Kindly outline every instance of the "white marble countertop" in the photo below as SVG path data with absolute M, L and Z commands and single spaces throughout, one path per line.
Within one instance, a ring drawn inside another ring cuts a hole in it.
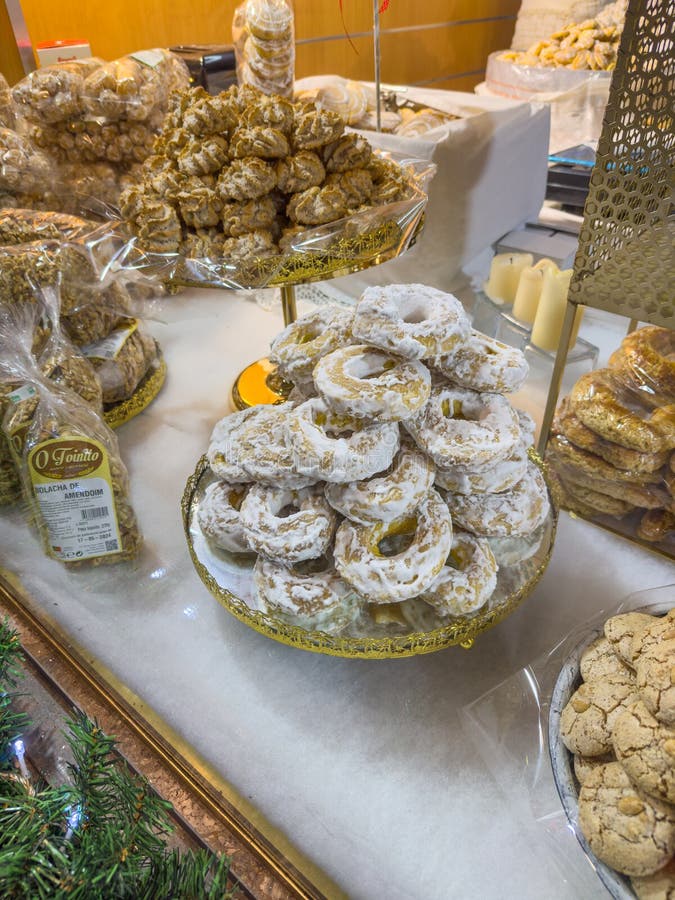
M 181 524 L 180 501 L 186 480 L 205 449 L 213 423 L 228 410 L 229 389 L 237 372 L 266 351 L 271 338 L 282 326 L 279 306 L 266 311 L 248 296 L 216 291 L 195 291 L 162 301 L 162 321 L 152 325 L 169 365 L 165 390 L 143 414 L 117 432 L 132 481 L 132 497 L 147 542 L 142 556 L 134 566 L 72 572 L 43 557 L 34 536 L 28 533 L 16 509 L 0 513 L 0 563 L 20 577 L 39 607 L 152 708 L 346 894 L 355 898 L 551 898 L 603 897 L 605 893 L 578 847 L 571 847 L 573 865 L 561 866 L 527 807 L 512 802 L 507 789 L 518 770 L 488 768 L 464 729 L 460 710 L 551 647 L 578 623 L 603 608 L 611 609 L 628 593 L 675 581 L 671 563 L 589 524 L 562 515 L 551 566 L 534 592 L 511 617 L 479 638 L 471 651 L 455 648 L 409 660 L 357 661 L 321 656 L 280 645 L 239 623 L 211 597 L 192 567 Z

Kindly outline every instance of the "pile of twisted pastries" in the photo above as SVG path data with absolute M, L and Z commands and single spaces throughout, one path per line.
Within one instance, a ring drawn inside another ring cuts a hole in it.
M 538 41 L 525 51 L 506 51 L 500 58 L 520 65 L 609 71 L 615 68 L 627 5 L 627 0 L 618 0 L 603 9 L 594 19 L 588 19 L 579 23 L 570 23 L 544 40 Z
M 354 309 L 320 308 L 287 327 L 273 342 L 271 357 L 295 387 L 289 402 L 278 406 L 252 408 L 224 418 L 214 427 L 207 455 L 215 480 L 207 487 L 197 513 L 202 532 L 213 545 L 234 553 L 257 552 L 254 581 L 262 609 L 305 627 L 338 632 L 364 611 L 417 598 L 432 607 L 440 620 L 473 614 L 487 603 L 495 589 L 498 561 L 510 566 L 536 553 L 549 506 L 546 482 L 526 452 L 534 434 L 531 418 L 514 410 L 503 393 L 517 389 L 529 371 L 522 353 L 472 330 L 457 298 L 418 283 L 367 288 Z
M 638 898 L 672 898 L 675 888 L 675 660 L 675 607 L 662 618 L 632 611 L 606 620 L 603 634 L 584 651 L 579 664 L 583 681 L 562 712 L 560 726 L 563 742 L 574 755 L 574 769 L 581 786 L 579 798 L 579 826 L 596 856 L 617 871 L 629 875 Z
M 594 517 L 599 513 L 634 523 L 637 535 L 644 540 L 658 542 L 673 539 L 675 531 L 675 331 L 655 326 L 646 326 L 629 334 L 610 358 L 607 367 L 582 376 L 558 409 L 548 453 L 562 487 L 565 506 L 587 517 Z
M 335 112 L 261 93 L 248 85 L 211 96 L 199 87 L 172 96 L 171 107 L 151 155 L 143 164 L 141 182 L 121 194 L 120 210 L 144 249 L 154 253 L 180 253 L 189 257 L 242 260 L 274 256 L 288 251 L 298 236 L 306 229 L 336 221 L 366 206 L 377 206 L 405 198 L 411 189 L 408 180 L 396 163 L 373 156 L 369 143 L 360 135 L 344 133 L 344 122 Z

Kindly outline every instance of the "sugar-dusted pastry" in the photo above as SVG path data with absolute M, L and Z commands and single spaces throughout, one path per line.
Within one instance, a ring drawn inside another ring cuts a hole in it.
M 238 201 L 244 201 L 260 198 L 272 191 L 277 185 L 277 170 L 273 163 L 256 157 L 234 159 L 227 168 L 223 169 L 218 178 L 217 189 L 219 195 L 223 201 L 233 200 Z
M 469 339 L 461 343 L 447 355 L 439 357 L 435 364 L 444 375 L 452 381 L 467 388 L 480 391 L 512 392 L 518 389 L 526 378 L 529 371 L 529 366 L 523 352 L 472 329 Z
M 362 168 L 369 164 L 372 156 L 372 148 L 364 137 L 355 133 L 348 133 L 343 135 L 321 148 L 322 158 L 328 173 L 343 172 L 349 169 Z
M 317 391 L 333 412 L 358 419 L 366 419 L 380 422 L 405 420 L 425 404 L 431 392 L 431 380 L 429 372 L 419 361 L 401 359 L 388 352 L 360 344 L 356 344 L 335 350 L 318 361 L 313 371 L 313 378 Z
M 243 261 L 258 258 L 266 258 L 278 254 L 278 248 L 274 242 L 272 234 L 268 230 L 262 229 L 256 229 L 239 236 L 227 238 L 222 244 L 222 255 L 226 260 L 230 259 Z
M 351 327 L 353 316 L 351 312 L 337 307 L 321 306 L 290 324 L 275 337 L 271 345 L 270 358 L 280 369 L 283 377 L 295 382 L 311 379 L 312 371 L 319 359 L 351 341 Z
M 344 132 L 344 123 L 338 115 L 328 110 L 317 110 L 310 107 L 304 107 L 296 111 L 295 124 L 292 141 L 295 149 L 312 149 L 321 147 L 337 139 Z
M 533 463 L 529 463 L 525 476 L 512 489 L 499 493 L 486 493 L 470 495 L 446 492 L 445 498 L 454 520 L 465 529 L 479 536 L 493 536 L 497 537 L 524 536 L 533 532 L 545 521 L 550 509 L 547 487 L 540 470 Z
M 441 616 L 454 617 L 472 615 L 484 606 L 492 595 L 496 587 L 498 566 L 489 544 L 486 540 L 454 528 L 451 549 L 446 563 L 433 583 L 420 594 L 421 599 L 433 606 Z
M 437 468 L 436 484 L 447 491 L 463 494 L 490 493 L 500 493 L 512 489 L 525 476 L 528 460 L 526 448 L 521 439 L 516 447 L 503 457 L 480 464 L 458 464 Z
M 284 133 L 277 129 L 267 126 L 257 126 L 255 127 L 240 127 L 232 133 L 230 145 L 230 153 L 233 158 L 258 157 L 265 159 L 278 159 L 288 156 L 290 151 L 288 141 Z
M 324 497 L 323 489 L 320 485 L 297 490 L 254 484 L 248 492 L 240 507 L 240 520 L 246 540 L 253 550 L 269 558 L 287 564 L 321 557 L 328 549 L 334 534 L 337 516 Z
M 228 145 L 226 139 L 221 136 L 217 135 L 202 139 L 193 139 L 188 142 L 178 155 L 177 160 L 178 168 L 187 175 L 203 175 L 217 172 L 222 168 L 228 157 Z
M 432 488 L 435 470 L 432 461 L 409 442 L 403 442 L 393 462 L 390 470 L 367 479 L 346 484 L 325 484 L 326 498 L 335 509 L 351 521 L 363 524 L 400 519 L 412 514 Z
M 266 196 L 260 199 L 241 202 L 224 203 L 222 210 L 222 221 L 225 234 L 234 237 L 238 237 L 249 232 L 259 229 L 269 229 L 276 220 L 276 209 L 272 200 Z
M 197 515 L 200 527 L 209 542 L 215 546 L 233 553 L 251 553 L 240 520 L 240 507 L 251 485 L 231 484 L 221 481 L 217 481 L 208 485 L 200 502 Z
M 418 596 L 432 586 L 451 552 L 453 529 L 450 514 L 438 493 L 431 489 L 408 520 L 397 520 L 366 525 L 358 525 L 346 520 L 338 528 L 335 539 L 334 556 L 337 571 L 361 594 L 372 603 L 392 603 Z M 393 555 L 386 555 L 379 550 L 382 542 L 393 535 L 410 534 L 413 541 Z
M 280 160 L 276 163 L 276 172 L 279 189 L 285 193 L 290 194 L 298 193 L 319 185 L 324 181 L 326 171 L 322 162 L 317 154 L 309 150 L 304 150 Z

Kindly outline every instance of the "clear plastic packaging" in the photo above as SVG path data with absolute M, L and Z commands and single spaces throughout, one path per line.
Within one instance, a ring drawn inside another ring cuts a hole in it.
M 564 507 L 622 533 L 633 536 L 671 556 L 675 555 L 675 413 L 675 331 L 648 325 L 630 333 L 611 357 L 608 367 L 583 375 L 559 405 L 547 449 L 547 457 L 559 487 L 561 503 Z
M 0 72 L 0 128 L 14 129 L 16 124 L 16 113 L 15 106 L 10 87 L 4 76 Z
M 532 835 L 534 853 L 536 844 L 543 847 L 559 869 L 561 877 L 570 887 L 570 896 L 588 896 L 592 888 L 584 858 L 579 852 L 579 844 L 590 866 L 612 897 L 624 900 L 635 897 L 629 879 L 603 863 L 593 854 L 579 826 L 577 803 L 579 784 L 574 772 L 573 757 L 560 738 L 560 715 L 581 682 L 580 658 L 589 645 L 603 635 L 604 624 L 610 617 L 636 609 L 657 617 L 675 606 L 675 585 L 630 594 L 616 607 L 603 610 L 578 626 L 547 652 L 467 706 L 462 709 L 462 724 L 478 752 L 507 796 L 513 815 L 519 818 L 525 831 Z
M 289 97 L 293 94 L 295 51 L 293 8 L 287 0 L 248 0 L 237 7 L 234 14 L 232 32 L 235 49 L 238 81 L 240 85 L 249 85 L 265 93 Z
M 135 558 L 142 544 L 141 533 L 129 499 L 129 478 L 120 455 L 117 440 L 100 416 L 75 393 L 46 379 L 32 355 L 34 311 L 16 308 L 5 313 L 0 321 L 0 377 L 19 384 L 19 388 L 8 396 L 9 404 L 1 425 L 9 441 L 19 470 L 30 522 L 37 524 L 46 554 L 71 567 L 86 563 L 94 565 Z
M 362 136 L 344 134 L 344 124 L 335 113 L 303 104 L 293 104 L 279 96 L 266 97 L 246 86 L 212 97 L 199 88 L 177 96 L 152 156 L 144 163 L 141 182 L 122 193 L 119 207 L 134 239 L 119 262 L 127 268 L 147 269 L 174 283 L 235 287 L 261 287 L 270 284 L 307 281 L 365 267 L 374 257 L 390 258 L 409 246 L 427 200 L 421 185 L 434 167 L 427 163 L 401 165 L 381 155 L 377 156 Z
M 101 340 L 88 344 L 82 348 L 82 352 L 93 367 L 101 384 L 103 402 L 105 406 L 129 399 L 151 369 L 159 363 L 159 353 L 157 344 L 141 323 L 134 319 L 124 319 L 118 327 Z

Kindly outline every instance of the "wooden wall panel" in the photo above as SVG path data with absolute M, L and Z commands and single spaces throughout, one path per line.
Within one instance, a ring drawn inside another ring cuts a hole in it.
M 479 80 L 489 51 L 509 46 L 520 0 L 410 0 L 390 0 L 390 8 L 381 15 L 383 76 L 386 81 L 411 83 L 453 80 L 453 76 Z M 88 38 L 93 53 L 108 60 L 140 48 L 185 43 L 228 43 L 231 39 L 231 23 L 237 0 L 117 0 L 108 4 L 84 3 L 79 0 L 21 0 L 32 43 L 60 38 Z M 372 43 L 372 6 L 370 0 L 343 0 L 346 26 L 359 53 L 355 54 L 344 33 L 337 0 L 296 0 L 297 78 L 312 74 L 333 73 L 369 80 L 373 78 Z
M 8 12 L 4 3 L 0 0 L 0 70 L 11 86 L 23 77 L 24 73 L 22 62 L 17 48 L 14 34 Z

